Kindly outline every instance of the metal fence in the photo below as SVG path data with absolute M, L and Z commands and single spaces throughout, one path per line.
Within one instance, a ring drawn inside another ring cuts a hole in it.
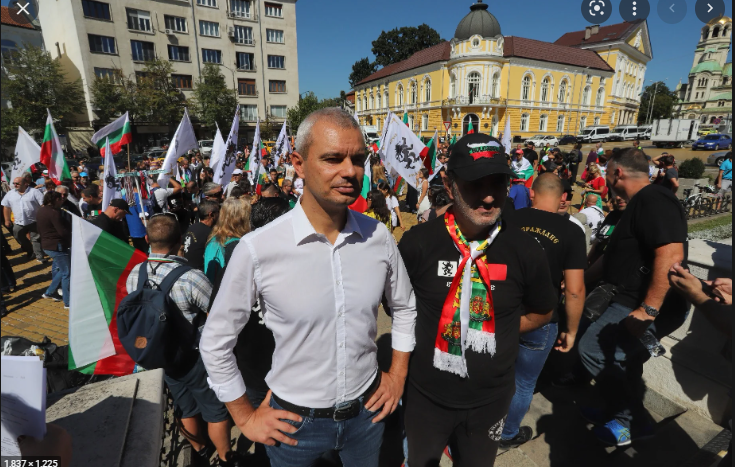
M 701 196 L 689 197 L 681 201 L 687 219 L 692 219 L 712 216 L 723 213 L 730 212 L 732 204 L 732 194 L 722 195 L 701 194 Z

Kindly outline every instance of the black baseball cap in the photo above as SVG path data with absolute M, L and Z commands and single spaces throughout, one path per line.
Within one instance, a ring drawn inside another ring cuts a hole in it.
M 129 206 L 127 202 L 121 199 L 114 199 L 110 201 L 109 205 L 123 210 L 127 212 L 128 214 L 130 213 L 129 208 Z
M 465 136 L 455 143 L 448 164 L 448 171 L 453 173 L 459 178 L 466 181 L 473 181 L 489 175 L 500 174 L 515 178 L 515 174 L 508 166 L 505 151 L 501 142 L 494 137 L 480 133 L 473 133 Z

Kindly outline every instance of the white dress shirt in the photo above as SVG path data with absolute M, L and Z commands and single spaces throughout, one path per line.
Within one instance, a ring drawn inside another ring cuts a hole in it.
M 12 211 L 14 219 L 14 223 L 20 226 L 24 226 L 36 222 L 36 215 L 37 211 L 43 203 L 43 193 L 39 190 L 31 187 L 27 187 L 25 192 L 21 195 L 15 188 L 6 194 L 1 203 L 3 207 L 9 207 Z
M 209 376 L 209 384 L 222 402 L 234 401 L 245 393 L 245 384 L 237 366 L 233 350 L 238 336 L 250 317 L 252 307 L 259 296 L 264 310 L 265 325 L 273 332 L 276 345 L 266 382 L 274 394 L 293 404 L 314 408 L 326 408 L 358 398 L 372 383 L 378 367 L 376 355 L 377 313 L 384 292 L 393 313 L 392 348 L 399 351 L 411 352 L 415 345 L 415 297 L 409 278 L 393 237 L 382 223 L 349 210 L 346 224 L 333 246 L 323 234 L 316 233 L 299 203 L 292 211 L 242 238 L 232 256 L 206 323 L 200 344 L 201 355 Z

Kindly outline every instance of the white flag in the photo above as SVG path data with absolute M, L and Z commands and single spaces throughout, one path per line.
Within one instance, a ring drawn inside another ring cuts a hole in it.
M 278 166 L 280 158 L 284 156 L 290 152 L 290 145 L 287 134 L 286 121 L 284 121 L 278 137 L 275 144 L 274 157 L 274 165 Z
M 217 125 L 217 130 L 215 135 L 211 153 L 210 158 L 210 167 L 213 171 L 213 173 L 217 173 L 219 163 L 224 157 L 226 146 L 220 130 Z
M 103 191 L 102 203 L 101 207 L 103 212 L 107 208 L 112 200 L 122 198 L 120 184 L 120 180 L 116 178 L 117 173 L 111 148 L 109 138 L 106 139 L 104 150 L 107 155 L 104 159 L 104 167 L 103 180 L 104 184 Z
M 161 168 L 164 172 L 159 175 L 158 180 L 159 185 L 163 188 L 167 187 L 171 174 L 176 175 L 177 163 L 178 158 L 185 154 L 190 150 L 197 149 L 198 145 L 196 137 L 191 123 L 189 117 L 187 108 L 185 110 L 182 119 L 175 133 L 167 152 Z
M 235 169 L 237 144 L 238 140 L 239 120 L 239 105 L 238 103 L 228 138 L 225 144 L 225 151 L 218 165 L 218 170 L 214 171 L 213 181 L 223 186 L 227 185 L 230 181 L 232 174 Z
M 387 169 L 392 173 L 398 173 L 409 184 L 418 190 L 419 188 L 416 184 L 416 178 L 419 171 L 424 166 L 420 154 L 425 153 L 426 147 L 415 134 L 407 127 L 405 123 L 394 114 L 390 113 L 385 123 L 380 151 Z
M 36 142 L 20 125 L 18 128 L 18 137 L 15 149 L 13 165 L 11 173 L 11 183 L 17 177 L 21 176 L 34 164 L 40 162 L 40 156 L 41 148 Z
M 506 113 L 506 121 L 505 128 L 503 134 L 502 140 L 501 142 L 505 150 L 506 154 L 510 155 L 511 153 L 512 145 L 510 125 L 510 116 Z
M 262 153 L 260 148 L 261 142 L 259 122 L 259 117 L 256 124 L 256 127 L 252 147 L 248 162 L 248 169 L 251 174 L 251 182 L 253 185 L 257 185 L 259 173 L 260 171 Z

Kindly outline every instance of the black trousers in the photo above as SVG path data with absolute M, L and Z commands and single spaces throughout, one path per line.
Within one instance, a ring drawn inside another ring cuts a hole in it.
M 505 420 L 514 392 L 514 386 L 509 387 L 507 396 L 499 403 L 494 403 L 470 409 L 454 409 L 437 404 L 425 396 L 408 381 L 403 400 L 405 408 L 404 424 L 408 442 L 408 464 L 413 467 L 434 467 L 439 465 L 444 448 L 450 444 L 454 467 L 492 467 L 495 461 Z
M 569 165 L 570 180 L 570 184 L 574 185 L 577 179 L 578 169 L 579 164 L 575 163 Z

